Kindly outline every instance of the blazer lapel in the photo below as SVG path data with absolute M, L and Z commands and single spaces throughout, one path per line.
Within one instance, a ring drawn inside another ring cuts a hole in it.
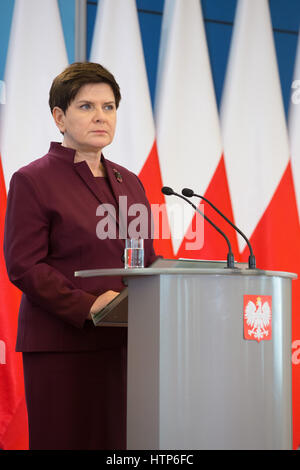
M 133 222 L 136 217 L 135 213 L 129 215 L 130 211 L 131 204 L 135 204 L 137 202 L 134 198 L 134 191 L 129 191 L 129 187 L 128 172 L 125 170 L 123 175 L 117 168 L 119 167 L 112 162 L 107 160 L 103 156 L 102 162 L 106 169 L 108 178 L 110 182 L 114 195 L 118 204 L 119 210 L 119 220 L 118 218 L 119 226 L 119 233 L 121 234 L 120 238 L 124 238 L 124 239 L 129 237 L 128 232 L 131 222 Z
M 128 238 L 128 225 L 134 216 L 128 216 L 128 207 L 130 203 L 128 200 L 128 194 L 126 181 L 124 180 L 122 175 L 117 169 L 115 164 L 105 159 L 103 155 L 101 160 L 106 170 L 108 179 L 115 199 L 118 210 L 116 211 L 109 211 L 110 214 L 119 226 L 119 238 Z M 93 176 L 86 162 L 82 161 L 74 164 L 75 169 L 83 181 L 98 200 L 101 203 L 105 203 Z
M 114 166 L 113 163 L 108 161 L 103 157 L 102 162 L 106 170 L 108 179 L 110 183 L 114 196 L 118 204 L 119 202 L 119 197 L 122 196 L 126 195 L 126 189 L 123 183 L 123 178 L 122 176 Z
M 113 163 L 106 160 L 102 155 L 102 162 L 106 170 L 108 179 L 110 184 L 119 209 L 117 215 L 120 233 L 120 238 L 127 238 L 127 228 L 128 222 L 127 218 L 128 210 L 128 203 L 127 199 L 128 197 L 126 189 L 126 183 L 123 182 L 123 177 L 115 167 Z
M 104 203 L 107 202 L 103 200 L 101 192 L 100 192 L 97 184 L 86 162 L 82 161 L 74 164 L 75 170 L 89 189 L 94 195 L 100 203 Z M 119 223 L 118 218 L 118 212 L 117 210 L 115 214 L 115 211 L 109 210 L 109 206 L 108 205 L 108 210 L 110 214 L 117 223 Z M 116 199 L 117 203 L 118 205 L 118 199 Z

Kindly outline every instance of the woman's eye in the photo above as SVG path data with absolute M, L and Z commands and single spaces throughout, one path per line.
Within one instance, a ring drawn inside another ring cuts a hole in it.
M 109 111 L 114 109 L 114 105 L 112 104 L 108 105 L 107 105 L 104 107 L 106 108 L 104 109 Z
M 90 109 L 90 104 L 87 103 L 82 105 L 79 107 L 82 109 Z

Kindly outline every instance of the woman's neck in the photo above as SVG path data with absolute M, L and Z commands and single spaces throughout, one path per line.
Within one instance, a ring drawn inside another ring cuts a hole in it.
M 106 171 L 101 161 L 101 151 L 99 152 L 83 152 L 77 149 L 74 160 L 75 163 L 83 161 L 87 161 L 86 162 L 90 169 L 94 177 L 95 176 L 102 176 L 106 177 Z
M 102 151 L 100 150 L 89 150 L 75 149 L 76 151 L 74 159 L 74 163 L 85 161 L 89 167 L 91 172 L 92 172 L 93 176 L 102 176 L 106 177 L 106 171 L 101 161 L 101 157 Z M 64 142 L 62 146 L 67 146 Z

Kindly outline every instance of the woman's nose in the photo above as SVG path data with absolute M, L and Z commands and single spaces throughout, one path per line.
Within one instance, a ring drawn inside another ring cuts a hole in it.
M 95 121 L 100 121 L 100 122 L 105 120 L 105 116 L 104 112 L 102 108 L 96 108 L 94 118 Z

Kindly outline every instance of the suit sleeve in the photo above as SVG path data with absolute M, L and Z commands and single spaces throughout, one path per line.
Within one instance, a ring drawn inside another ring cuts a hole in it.
M 53 267 L 46 263 L 49 249 L 49 236 L 51 221 L 47 208 L 43 206 L 36 188 L 27 175 L 17 171 L 12 178 L 8 195 L 4 239 L 4 252 L 8 274 L 11 281 L 34 303 L 48 312 L 77 327 L 82 327 L 87 317 L 91 307 L 96 297 L 74 286 L 70 280 Z

